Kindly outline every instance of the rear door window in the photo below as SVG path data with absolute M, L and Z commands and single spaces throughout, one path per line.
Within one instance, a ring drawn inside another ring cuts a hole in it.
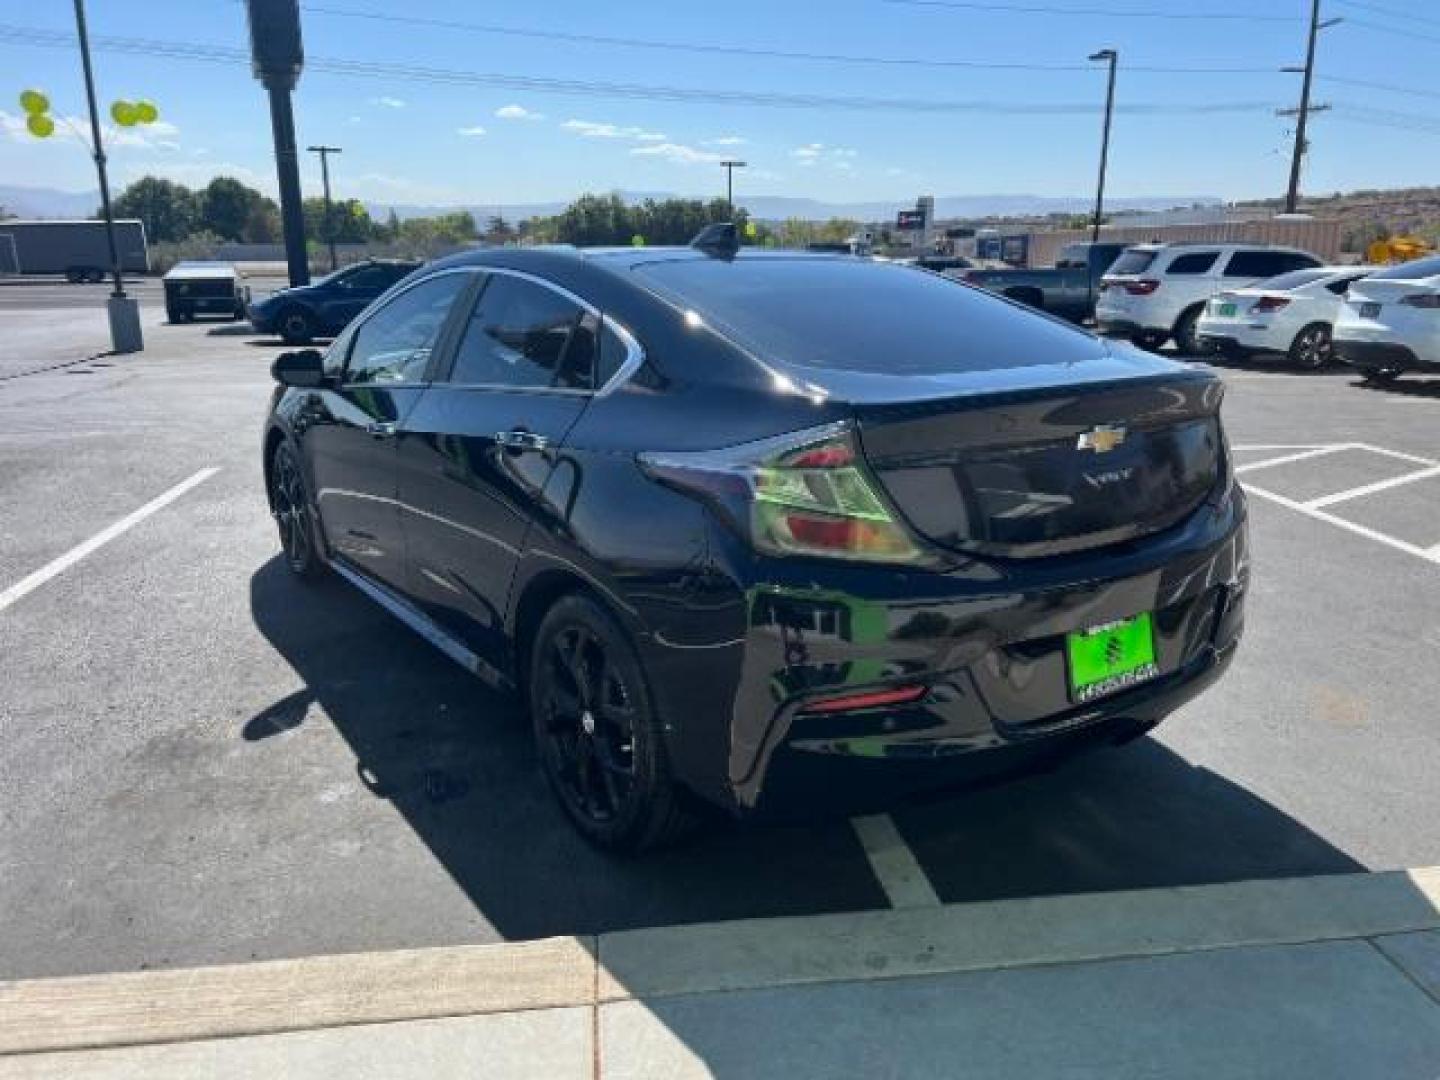
M 1184 253 L 1174 258 L 1165 272 L 1170 275 L 1203 275 L 1209 272 L 1214 266 L 1219 254 L 1218 251 Z
M 1224 277 L 1246 279 L 1268 279 L 1298 269 L 1318 266 L 1318 262 L 1313 257 L 1296 252 L 1256 250 L 1234 252 L 1224 272 Z
M 492 274 L 473 310 L 462 334 L 450 377 L 452 384 L 521 388 L 592 389 L 596 362 L 598 326 L 582 307 L 557 292 L 535 282 L 505 274 Z
M 1108 273 L 1112 275 L 1130 275 L 1143 273 L 1150 268 L 1156 257 L 1157 253 L 1152 251 L 1141 251 L 1132 250 L 1122 253 L 1116 261 L 1110 266 Z

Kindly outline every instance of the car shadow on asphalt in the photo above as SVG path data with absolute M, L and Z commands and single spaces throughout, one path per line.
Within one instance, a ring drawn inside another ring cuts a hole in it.
M 355 756 L 353 781 L 401 815 L 497 933 L 508 940 L 636 927 L 885 907 L 887 902 L 847 821 L 741 828 L 716 823 L 681 847 L 628 860 L 592 849 L 571 828 L 542 780 L 527 723 L 513 699 L 490 690 L 338 579 L 302 585 L 276 557 L 258 569 L 250 582 L 255 625 L 302 679 L 304 687 L 248 719 L 234 737 L 255 743 L 306 724 L 331 722 Z M 1354 871 L 1362 866 L 1269 803 L 1223 777 L 1187 762 L 1151 738 L 1122 749 L 1102 750 L 1046 775 L 901 807 L 894 817 L 943 902 Z
M 1401 378 L 1387 383 L 1364 380 L 1358 380 L 1353 384 L 1361 389 L 1405 397 L 1424 399 L 1440 399 L 1440 378 L 1428 379 L 1402 376 Z

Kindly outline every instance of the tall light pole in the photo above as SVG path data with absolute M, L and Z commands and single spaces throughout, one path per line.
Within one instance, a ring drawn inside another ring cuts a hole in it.
M 1114 106 L 1118 52 L 1113 49 L 1105 49 L 1090 55 L 1091 62 L 1107 61 L 1109 66 L 1108 82 L 1096 200 L 1092 228 L 1092 241 L 1098 242 L 1103 218 L 1104 198 L 1108 160 L 1108 154 Z
M 95 91 L 83 0 L 74 0 L 75 17 L 92 130 L 94 159 L 96 164 L 114 285 L 112 294 L 107 303 L 113 350 L 118 353 L 135 352 L 144 349 L 138 311 L 138 302 L 126 295 L 123 287 L 122 268 L 116 241 L 103 142 Z
M 1295 140 L 1285 207 L 1286 214 L 1293 214 L 1297 211 L 1303 157 L 1308 150 L 1307 130 L 1309 115 L 1313 112 L 1328 111 L 1329 105 L 1311 105 L 1311 93 L 1319 31 L 1344 21 L 1339 18 L 1321 21 L 1321 0 L 1313 0 L 1309 27 L 1306 63 L 1303 68 L 1287 67 L 1281 71 L 1303 74 L 1301 100 L 1297 110 L 1280 110 L 1279 116 L 1297 116 Z
M 328 155 L 342 153 L 342 148 L 324 145 L 311 145 L 306 150 L 319 154 L 321 163 L 325 213 L 325 230 L 330 256 L 330 268 L 333 273 L 338 267 L 334 230 L 330 181 L 328 169 Z
M 741 160 L 730 160 L 726 159 L 719 163 L 726 171 L 727 196 L 726 196 L 728 216 L 733 220 L 734 216 L 733 187 L 733 169 L 746 167 L 747 163 Z

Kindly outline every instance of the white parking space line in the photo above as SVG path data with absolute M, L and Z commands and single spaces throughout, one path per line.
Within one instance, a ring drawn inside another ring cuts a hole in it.
M 4 610 L 98 549 L 171 503 L 218 472 L 217 467 L 209 467 L 200 470 L 139 508 L 63 554 L 0 593 L 0 612 Z
M 1235 471 L 1237 475 L 1264 468 L 1302 461 L 1349 449 L 1357 449 L 1356 444 L 1333 444 L 1324 446 L 1301 448 L 1292 453 L 1274 458 L 1249 463 L 1236 467 Z M 1247 446 L 1234 449 L 1250 449 L 1267 450 L 1292 449 L 1285 447 Z
M 939 907 L 940 900 L 928 878 L 888 814 L 852 818 L 851 822 L 874 873 L 893 908 Z
M 1440 466 L 1440 462 L 1434 459 L 1403 452 L 1388 449 L 1368 444 L 1356 443 L 1351 445 L 1358 449 L 1404 461 L 1427 466 Z
M 1247 483 L 1243 485 L 1247 493 L 1267 500 L 1401 551 L 1418 557 L 1432 563 L 1440 564 L 1440 547 L 1427 549 L 1393 537 L 1287 497 Z
M 1405 474 L 1310 500 L 1303 505 L 1310 509 L 1318 509 L 1352 499 L 1388 490 L 1414 482 L 1440 476 L 1440 465 Z

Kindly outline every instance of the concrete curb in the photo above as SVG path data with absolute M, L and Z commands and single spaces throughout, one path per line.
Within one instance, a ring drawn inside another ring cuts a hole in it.
M 85 976 L 0 983 L 0 1055 L 180 1042 L 388 1022 L 524 1011 L 723 991 L 1025 967 L 1253 946 L 1340 940 L 1440 929 L 1440 867 L 1415 870 L 1013 900 L 943 907 L 731 922 L 619 932 L 595 938 L 558 938 L 523 943 L 354 954 L 195 969 Z

